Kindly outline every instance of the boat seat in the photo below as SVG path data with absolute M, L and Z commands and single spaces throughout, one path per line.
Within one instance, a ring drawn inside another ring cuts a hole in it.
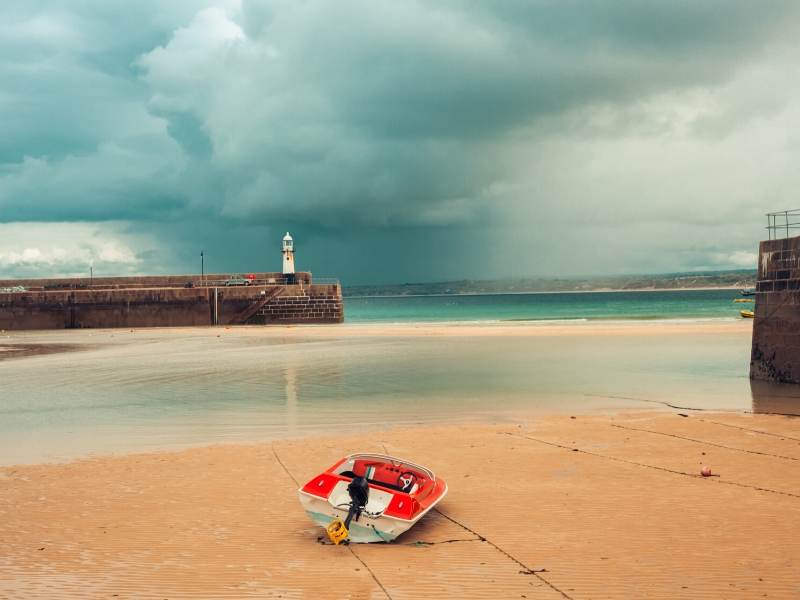
M 367 478 L 367 483 L 378 485 L 390 489 L 402 492 L 404 491 L 402 487 L 395 484 L 389 483 L 382 481 Z M 351 478 L 355 478 L 357 475 L 352 471 L 345 471 L 338 474 L 341 476 Z

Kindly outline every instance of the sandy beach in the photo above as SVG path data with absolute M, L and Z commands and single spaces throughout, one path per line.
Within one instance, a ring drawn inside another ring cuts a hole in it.
M 606 416 L 554 416 L 511 423 L 418 427 L 349 436 L 330 436 L 253 445 L 230 445 L 82 460 L 66 464 L 1 468 L 0 473 L 0 537 L 5 548 L 0 563 L 0 596 L 19 598 L 88 597 L 185 598 L 192 597 L 373 598 L 796 598 L 800 592 L 800 542 L 796 534 L 800 513 L 800 425 L 795 417 L 733 414 L 626 413 Z M 392 545 L 338 547 L 319 543 L 321 533 L 300 509 L 295 489 L 340 456 L 353 451 L 386 451 L 428 464 L 447 481 L 451 491 L 439 508 Z M 702 465 L 710 465 L 719 478 L 698 476 Z
M 797 417 L 760 413 L 797 405 L 797 400 L 751 390 L 745 375 L 750 322 L 645 322 L 371 325 L 6 333 L 0 370 L 6 385 L 0 452 L 0 597 L 19 598 L 422 598 L 796 598 L 800 593 L 800 422 Z M 392 545 L 336 547 L 320 542 L 323 532 L 301 511 L 296 488 L 344 455 L 361 451 L 387 452 L 429 466 L 448 482 L 450 492 L 440 506 Z M 699 476 L 705 464 L 716 476 Z

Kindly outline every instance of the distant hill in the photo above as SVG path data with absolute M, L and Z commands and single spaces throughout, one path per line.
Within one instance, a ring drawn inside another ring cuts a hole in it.
M 442 282 L 344 286 L 344 296 L 384 296 L 501 293 L 522 293 L 567 291 L 648 290 L 664 290 L 688 288 L 742 288 L 755 286 L 756 270 L 729 270 L 712 272 L 645 275 L 611 276 L 587 278 L 533 278 L 490 280 L 465 280 Z

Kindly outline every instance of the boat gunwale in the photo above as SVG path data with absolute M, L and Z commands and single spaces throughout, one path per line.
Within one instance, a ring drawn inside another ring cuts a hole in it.
M 437 478 L 434 472 L 428 468 L 413 462 L 402 459 L 391 455 L 374 453 L 354 453 L 346 456 L 339 462 L 327 471 L 332 473 L 332 469 L 336 468 L 345 462 L 351 459 L 372 458 L 383 459 L 387 459 L 392 463 L 398 462 L 404 465 L 421 470 L 428 475 L 430 479 L 437 481 Z
M 392 515 L 388 515 L 383 512 L 376 517 L 367 517 L 370 518 L 386 518 L 413 524 L 417 522 L 439 503 L 447 494 L 449 490 L 447 483 L 442 481 L 444 488 L 441 494 L 428 506 L 412 519 L 405 519 L 401 517 L 397 517 Z M 333 507 L 328 500 L 328 497 L 324 498 L 311 493 L 299 488 L 297 492 L 308 497 L 327 504 L 328 506 L 332 506 L 333 509 L 342 512 L 346 512 L 337 507 Z

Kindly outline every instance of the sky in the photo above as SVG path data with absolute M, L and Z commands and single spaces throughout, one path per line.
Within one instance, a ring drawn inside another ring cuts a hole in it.
M 765 238 L 766 212 L 800 207 L 800 2 L 792 1 L 508 0 L 504 1 L 254 0 L 200 1 L 6 0 L 0 8 L 0 278 L 85 274 L 110 275 L 199 272 L 202 249 L 207 273 L 280 270 L 280 238 L 289 230 L 295 238 L 297 268 L 352 284 L 548 276 L 581 276 L 755 268 L 758 240 Z

